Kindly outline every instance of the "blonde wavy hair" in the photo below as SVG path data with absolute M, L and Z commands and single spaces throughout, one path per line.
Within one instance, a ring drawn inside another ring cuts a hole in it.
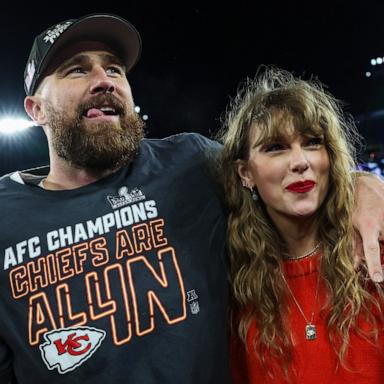
M 353 230 L 351 217 L 354 204 L 354 188 L 353 175 L 355 151 L 354 144 L 360 139 L 352 119 L 343 114 L 340 102 L 327 92 L 317 79 L 306 81 L 295 77 L 289 72 L 271 67 L 266 67 L 253 78 L 243 83 L 227 110 L 223 127 L 217 138 L 224 144 L 220 165 L 229 213 L 228 234 L 228 244 L 231 266 L 231 278 L 234 307 L 237 314 L 236 329 L 244 344 L 251 321 L 256 319 L 258 332 L 254 345 L 255 351 L 264 364 L 268 363 L 266 356 L 282 363 L 286 373 L 292 358 L 292 342 L 285 321 L 287 297 L 282 274 L 283 257 L 287 250 L 284 240 L 279 235 L 268 215 L 262 201 L 254 202 L 248 189 L 242 187 L 236 165 L 237 159 L 248 160 L 250 147 L 249 140 L 251 128 L 256 127 L 261 131 L 261 141 L 281 136 L 281 116 L 292 121 L 296 131 L 300 134 L 323 137 L 330 161 L 329 191 L 318 213 L 318 237 L 323 247 L 320 277 L 326 284 L 329 299 L 324 308 L 328 315 L 327 321 L 329 338 L 343 366 L 349 341 L 349 333 L 352 328 L 363 335 L 358 326 L 357 317 L 361 312 L 372 325 L 372 339 L 377 338 L 377 324 L 372 312 L 372 305 L 379 305 L 366 286 L 366 272 L 355 272 L 353 264 L 352 234 Z

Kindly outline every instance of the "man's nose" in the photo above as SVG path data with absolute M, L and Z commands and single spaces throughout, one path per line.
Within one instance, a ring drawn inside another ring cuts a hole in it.
M 91 86 L 90 91 L 93 94 L 106 93 L 112 93 L 115 89 L 115 85 L 113 81 L 107 74 L 104 69 L 105 68 L 94 68 L 92 72 L 92 82 Z

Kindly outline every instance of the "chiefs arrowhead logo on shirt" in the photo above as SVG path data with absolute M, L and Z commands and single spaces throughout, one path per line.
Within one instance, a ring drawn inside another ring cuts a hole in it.
M 45 334 L 44 337 L 46 342 L 41 344 L 40 347 L 43 359 L 48 369 L 52 370 L 57 368 L 60 374 L 63 374 L 73 370 L 82 364 L 91 357 L 101 344 L 105 337 L 106 332 L 92 327 L 85 327 L 71 328 L 63 328 L 54 330 Z

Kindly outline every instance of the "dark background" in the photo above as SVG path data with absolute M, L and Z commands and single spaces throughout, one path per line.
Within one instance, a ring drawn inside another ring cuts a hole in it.
M 384 2 L 358 1 L 309 2 L 289 1 L 280 2 L 228 0 L 228 6 L 218 2 L 177 1 L 173 2 L 125 1 L 110 1 L 101 6 L 94 2 L 66 1 L 68 2 L 2 4 L 0 30 L 1 51 L 0 92 L 0 117 L 11 114 L 27 117 L 23 109 L 23 71 L 35 35 L 57 22 L 95 12 L 111 12 L 124 17 L 133 23 L 141 33 L 143 44 L 141 60 L 129 76 L 136 104 L 141 107 L 141 113 L 148 114 L 147 137 L 161 137 L 184 131 L 195 131 L 209 136 L 218 130 L 220 116 L 241 80 L 255 74 L 260 64 L 272 64 L 308 78 L 312 74 L 318 77 L 336 97 L 344 101 L 346 110 L 354 116 L 361 132 L 367 141 L 362 157 L 380 157 L 383 141 L 384 81 L 380 74 L 381 66 L 371 67 L 371 58 L 384 57 Z M 45 138 L 39 126 L 26 131 L 10 136 L 0 135 L 0 174 L 44 164 L 49 162 Z M 372 76 L 367 78 L 365 72 L 371 70 Z

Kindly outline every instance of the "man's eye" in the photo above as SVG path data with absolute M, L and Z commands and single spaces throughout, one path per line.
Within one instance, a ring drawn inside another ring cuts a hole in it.
M 70 68 L 67 72 L 67 74 L 71 74 L 84 73 L 84 69 L 81 67 L 72 67 L 74 68 Z
M 115 66 L 111 66 L 107 68 L 106 72 L 109 74 L 116 74 L 121 75 L 123 72 L 122 68 Z

